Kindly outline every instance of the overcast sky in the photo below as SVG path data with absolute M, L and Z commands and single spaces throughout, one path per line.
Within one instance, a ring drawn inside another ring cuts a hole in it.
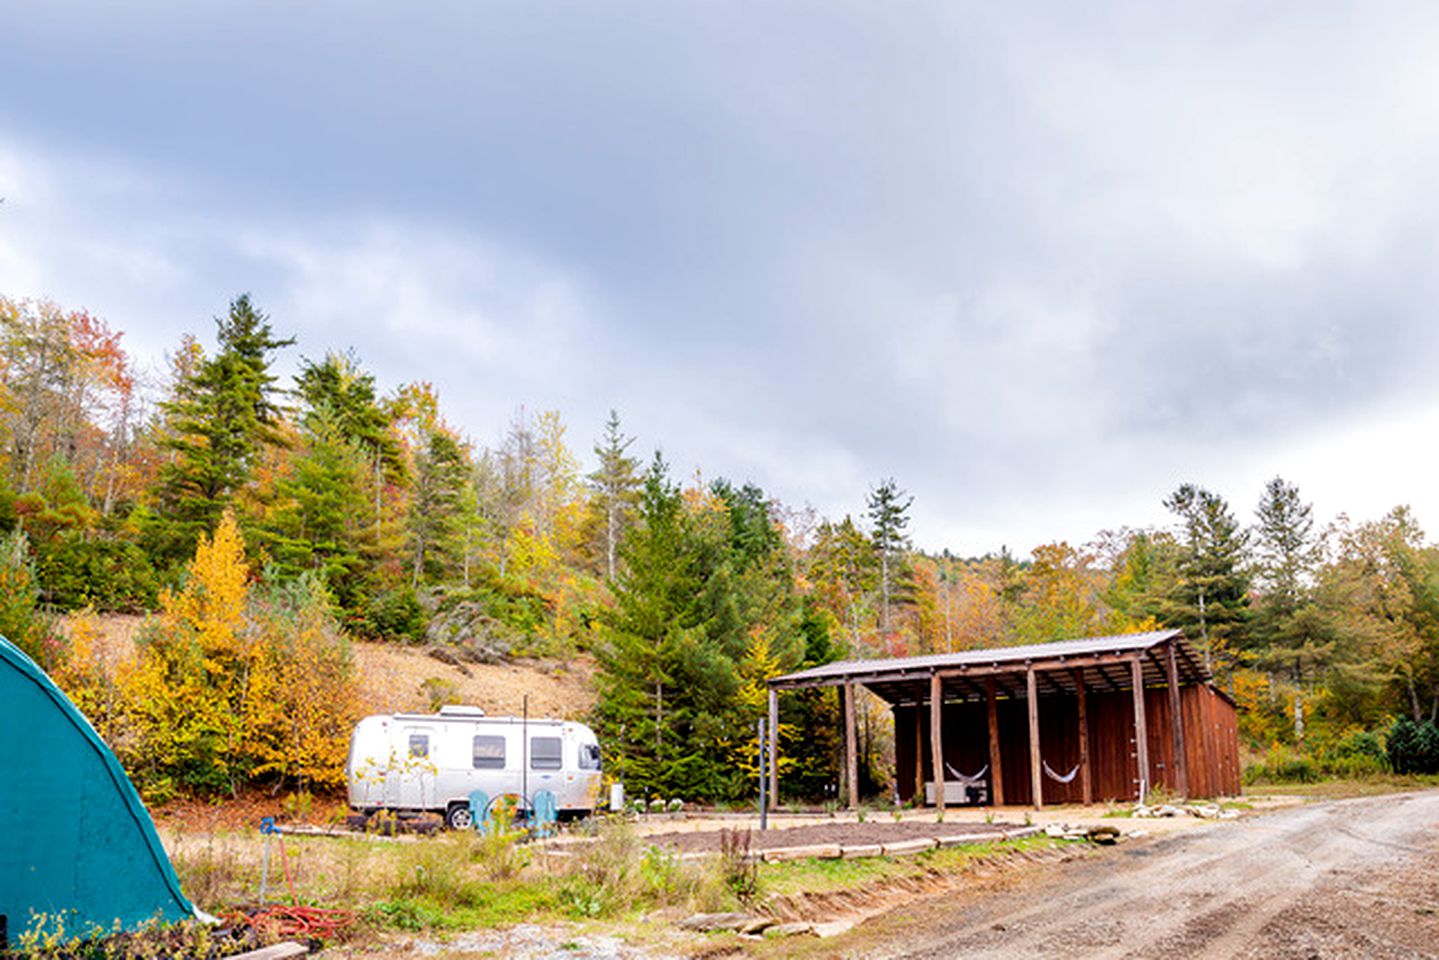
M 915 496 L 912 531 L 919 546 L 971 554 L 1167 520 L 1160 500 L 1186 479 L 1223 493 L 1247 520 L 1268 476 L 1294 480 L 1321 516 L 1376 517 L 1399 502 L 1437 523 L 1439 228 L 1439 7 L 1431 4 L 1123 4 L 799 3 L 396 2 L 0 3 L 0 292 L 88 308 L 125 332 L 129 348 L 155 365 L 187 330 L 213 342 L 211 318 L 248 290 L 279 332 L 299 338 L 285 364 L 351 346 L 387 389 L 414 378 L 435 382 L 451 419 L 480 443 L 494 440 L 517 408 L 560 410 L 585 455 L 612 406 L 645 451 L 661 446 L 678 475 L 728 476 L 833 517 L 862 512 L 867 489 L 889 475 Z

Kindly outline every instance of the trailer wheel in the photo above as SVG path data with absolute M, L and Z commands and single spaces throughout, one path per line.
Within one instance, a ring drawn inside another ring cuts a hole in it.
M 473 818 L 471 810 L 467 802 L 461 801 L 451 802 L 446 811 L 445 822 L 448 828 L 458 830 L 465 830 L 473 827 Z

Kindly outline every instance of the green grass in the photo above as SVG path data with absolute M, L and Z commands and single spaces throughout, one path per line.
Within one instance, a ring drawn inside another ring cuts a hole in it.
M 1297 796 L 1312 799 L 1340 799 L 1369 796 L 1423 789 L 1439 786 L 1439 775 L 1410 775 L 1377 774 L 1360 778 L 1330 778 L 1308 783 L 1258 783 L 1245 785 L 1245 795 L 1254 797 Z
M 827 859 L 811 859 L 761 865 L 759 876 L 760 888 L 764 896 L 782 896 L 805 892 L 822 893 L 858 888 L 879 882 L 933 872 L 959 872 L 979 859 L 1008 851 L 1048 848 L 1056 845 L 1056 840 L 1041 836 L 938 849 L 907 857 L 874 857 L 851 860 Z

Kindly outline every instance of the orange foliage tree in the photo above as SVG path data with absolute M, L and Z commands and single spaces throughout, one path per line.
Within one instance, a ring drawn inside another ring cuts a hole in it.
M 318 582 L 307 577 L 283 586 L 252 590 L 242 537 L 232 514 L 226 511 L 212 537 L 201 537 L 182 589 L 160 595 L 162 612 L 142 637 L 138 656 L 121 668 L 118 681 L 132 736 L 118 745 L 132 773 L 151 796 L 236 789 L 257 777 L 289 779 L 302 786 L 340 783 L 347 740 L 358 702 L 349 652 Z

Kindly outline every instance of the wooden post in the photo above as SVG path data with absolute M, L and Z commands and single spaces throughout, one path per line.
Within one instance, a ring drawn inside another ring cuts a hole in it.
M 930 684 L 931 750 L 931 759 L 934 771 L 935 793 L 935 806 L 941 810 L 946 806 L 942 735 L 943 687 L 942 679 L 937 673 L 932 675 Z
M 848 809 L 856 809 L 858 805 L 858 767 L 854 684 L 846 681 L 844 689 L 845 735 L 847 803 Z
M 921 704 L 917 702 L 914 709 L 914 764 L 915 768 L 913 780 L 914 790 L 914 805 L 919 806 L 924 805 L 924 749 L 923 712 L 921 708 Z
M 1028 709 L 1031 775 L 1033 803 L 1036 809 L 1042 809 L 1043 805 L 1042 791 L 1043 787 L 1041 764 L 1037 686 L 1036 673 L 1032 667 L 1027 667 L 1026 674 Z
M 1082 802 L 1087 805 L 1093 803 L 1091 770 L 1089 751 L 1089 736 L 1087 720 L 1087 692 L 1083 668 L 1073 670 L 1073 675 L 1077 692 L 1077 701 L 1079 740 L 1079 761 L 1082 798 Z
M 1189 795 L 1185 733 L 1178 672 L 1174 644 L 1172 640 L 1167 644 L 1167 677 L 1171 718 L 1172 743 L 1177 774 L 1177 789 L 1181 798 L 1187 800 Z
M 1001 750 L 1001 744 L 998 727 L 996 697 L 994 679 L 991 677 L 986 679 L 987 706 L 987 720 L 989 743 L 989 760 L 991 781 L 993 789 L 990 801 L 992 805 L 1003 806 L 1005 802 Z
M 777 690 L 770 686 L 768 694 L 769 784 L 768 800 L 771 810 L 778 806 L 778 778 L 777 774 L 779 737 L 778 732 L 778 713 Z
M 1141 660 L 1137 657 L 1131 661 L 1131 673 L 1133 692 L 1136 755 L 1138 771 L 1138 781 L 1139 801 L 1144 803 L 1149 787 L 1149 763 L 1144 696 L 1143 669 Z

